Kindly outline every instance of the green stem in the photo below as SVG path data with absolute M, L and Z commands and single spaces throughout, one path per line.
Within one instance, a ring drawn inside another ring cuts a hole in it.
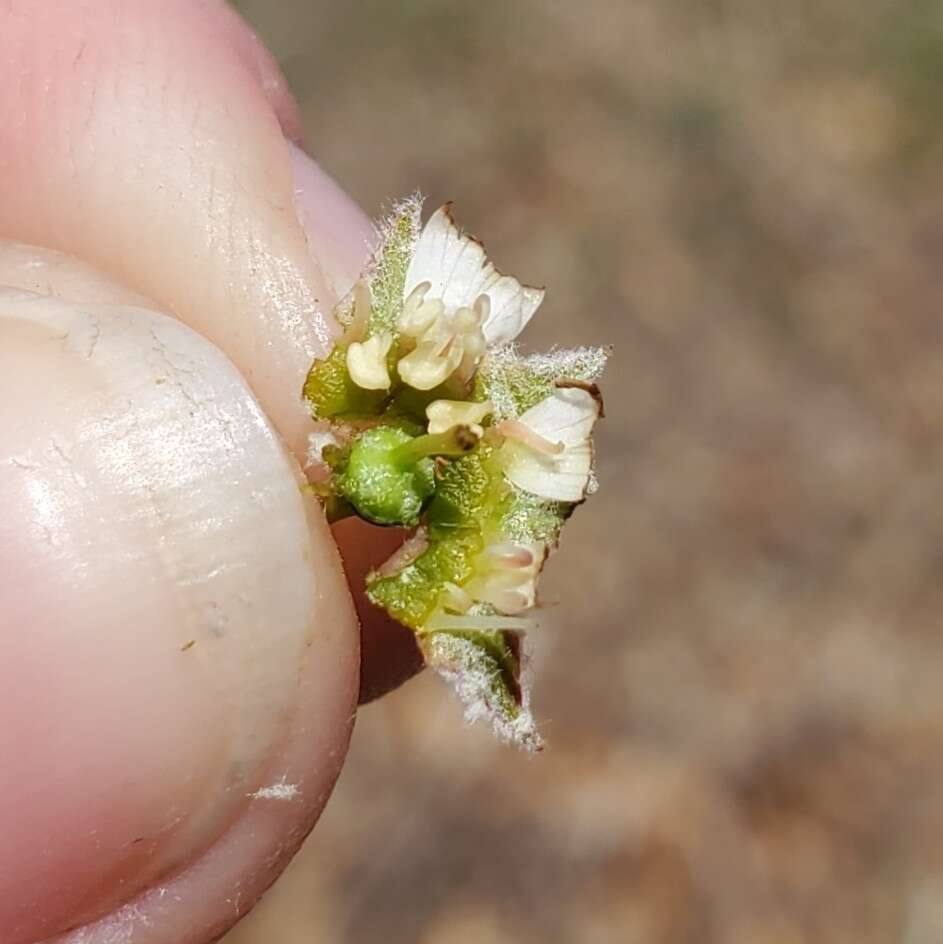
M 389 455 L 390 461 L 395 465 L 404 469 L 410 467 L 423 458 L 430 456 L 458 457 L 468 452 L 478 444 L 478 436 L 467 426 L 460 425 L 438 434 L 426 434 L 415 438 L 411 441 L 392 450 Z

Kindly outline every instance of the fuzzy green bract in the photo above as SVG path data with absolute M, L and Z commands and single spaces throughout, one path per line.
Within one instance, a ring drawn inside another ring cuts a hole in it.
M 434 498 L 429 507 L 426 522 L 429 539 L 428 548 L 399 572 L 384 578 L 375 573 L 368 577 L 367 593 L 371 601 L 387 610 L 395 618 L 421 635 L 424 624 L 438 603 L 444 584 L 449 583 L 460 585 L 470 578 L 473 572 L 472 558 L 483 550 L 485 530 L 494 518 L 496 505 L 492 497 L 493 489 L 501 487 L 500 479 L 489 465 L 494 463 L 486 447 L 480 446 L 475 452 L 451 463 L 441 471 Z
M 544 354 L 521 355 L 514 344 L 508 344 L 486 354 L 476 374 L 474 399 L 482 401 L 488 399 L 494 404 L 496 416 L 514 419 L 551 394 L 559 383 L 570 381 L 594 385 L 600 378 L 609 355 L 608 348 L 581 348 L 573 350 L 559 350 Z
M 479 320 L 495 310 L 524 324 L 530 315 L 517 306 L 539 304 L 541 294 L 493 271 L 478 244 L 464 236 L 442 210 L 421 227 L 421 201 L 415 196 L 401 203 L 378 225 L 379 247 L 362 280 L 359 308 L 352 293 L 335 311 L 346 332 L 331 355 L 311 368 L 303 393 L 315 419 L 329 421 L 336 441 L 317 456 L 328 479 L 316 487 L 330 512 L 356 514 L 379 526 L 421 527 L 417 536 L 367 579 L 367 598 L 414 632 L 427 664 L 448 680 L 462 700 L 469 720 L 487 719 L 500 737 L 534 751 L 541 743 L 521 680 L 523 631 L 533 624 L 537 577 L 547 553 L 556 548 L 564 524 L 578 503 L 594 489 L 589 432 L 602 407 L 596 386 L 609 353 L 603 347 L 522 355 L 512 341 L 489 345 L 471 361 L 456 357 L 445 380 L 433 390 L 414 389 L 402 381 L 396 364 L 407 355 L 445 358 L 454 343 L 477 352 L 475 332 L 506 338 L 516 333 Z M 372 374 L 354 376 L 369 387 L 366 377 L 390 375 L 384 390 L 364 389 L 352 377 L 352 346 L 376 336 Z M 436 417 L 460 415 L 463 402 L 473 401 L 490 407 L 479 424 L 432 429 L 427 408 L 438 400 Z M 420 316 L 403 314 L 409 272 L 414 285 L 423 277 L 432 301 Z M 423 334 L 402 335 L 399 326 L 402 318 L 418 318 Z M 454 439 L 464 444 L 461 450 L 437 445 Z M 434 268 L 415 276 L 410 265 L 415 264 Z M 487 293 L 489 305 L 475 301 Z
M 416 198 L 411 198 L 398 206 L 387 220 L 380 225 L 380 249 L 368 281 L 373 299 L 373 303 L 367 337 L 378 331 L 394 331 L 403 306 L 404 298 L 403 290 L 408 266 L 420 228 L 421 202 Z
M 421 639 L 420 646 L 427 663 L 452 685 L 466 707 L 466 719 L 470 722 L 481 720 L 489 721 L 498 736 L 527 750 L 541 750 L 542 742 L 530 715 L 528 692 L 519 684 L 520 670 L 517 639 L 510 633 L 498 634 L 439 632 Z

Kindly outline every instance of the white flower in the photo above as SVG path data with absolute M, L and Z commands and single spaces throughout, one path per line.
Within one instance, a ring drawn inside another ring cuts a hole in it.
M 590 481 L 592 466 L 591 432 L 600 412 L 599 400 L 588 391 L 578 387 L 561 387 L 515 420 L 505 420 L 496 427 L 507 439 L 501 451 L 505 464 L 505 474 L 509 480 L 523 490 L 549 500 L 579 502 L 585 497 Z
M 480 438 L 484 433 L 481 423 L 493 410 L 493 406 L 490 401 L 476 402 L 467 402 L 441 399 L 434 401 L 427 406 L 426 413 L 428 420 L 428 433 L 433 434 L 444 433 L 456 426 L 462 425 L 467 426 Z
M 500 274 L 488 260 L 481 244 L 457 229 L 446 206 L 435 212 L 424 227 L 415 246 L 406 275 L 404 308 L 397 326 L 402 334 L 417 341 L 416 348 L 399 362 L 399 374 L 407 384 L 421 390 L 432 389 L 460 369 L 466 380 L 473 373 L 486 347 L 511 341 L 521 332 L 542 301 L 544 290 L 523 286 L 513 277 Z
M 521 285 L 514 277 L 501 274 L 488 259 L 481 243 L 457 229 L 447 204 L 432 215 L 421 232 L 406 274 L 405 293 L 407 297 L 423 282 L 429 282 L 428 298 L 442 301 L 446 312 L 452 312 L 460 308 L 473 306 L 480 296 L 487 295 L 490 301 L 490 308 L 481 327 L 488 346 L 509 342 L 521 332 L 541 303 L 544 295 L 544 290 Z
M 387 390 L 391 384 L 386 358 L 392 345 L 393 339 L 391 334 L 382 332 L 373 336 L 364 342 L 354 342 L 349 345 L 346 356 L 347 369 L 352 380 L 363 389 L 372 390 Z
M 547 553 L 546 545 L 540 542 L 520 543 L 506 542 L 488 546 L 476 557 L 473 565 L 475 572 L 474 576 L 460 587 L 450 583 L 444 585 L 442 603 L 447 609 L 460 614 L 466 613 L 475 603 L 488 603 L 503 615 L 516 615 L 535 607 L 537 580 Z
M 489 546 L 476 559 L 477 574 L 462 588 L 476 601 L 490 604 L 501 613 L 509 615 L 518 614 L 535 606 L 537 579 L 542 568 L 546 553 L 546 545 L 537 542 L 525 544 L 505 543 Z

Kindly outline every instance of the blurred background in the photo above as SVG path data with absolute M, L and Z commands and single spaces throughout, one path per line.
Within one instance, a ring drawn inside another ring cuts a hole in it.
M 422 676 L 360 714 L 348 763 L 320 825 L 291 869 L 226 944 L 520 944 L 552 941 L 585 944 L 937 944 L 943 940 L 943 356 L 943 6 L 933 0 L 515 0 L 458 3 L 448 0 L 245 0 L 237 4 L 276 52 L 304 108 L 313 153 L 372 215 L 389 199 L 422 187 L 432 206 L 453 198 L 460 221 L 484 239 L 500 267 L 551 291 L 525 341 L 534 347 L 612 342 L 617 352 L 605 382 L 607 418 L 598 432 L 600 494 L 575 516 L 544 585 L 559 601 L 530 640 L 536 709 L 550 745 L 536 760 L 496 745 L 484 729 L 464 729 L 459 708 L 437 679 Z

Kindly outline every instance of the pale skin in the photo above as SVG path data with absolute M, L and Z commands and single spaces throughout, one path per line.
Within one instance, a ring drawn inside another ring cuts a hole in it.
M 281 871 L 322 810 L 346 752 L 360 684 L 360 627 L 336 546 L 315 501 L 304 492 L 301 464 L 311 423 L 298 394 L 310 362 L 328 351 L 337 330 L 328 313 L 339 294 L 347 292 L 368 256 L 374 234 L 364 213 L 301 150 L 296 107 L 267 51 L 221 0 L 101 0 L 64 4 L 43 0 L 0 0 L 0 553 L 0 939 L 9 944 L 55 941 L 76 944 L 197 944 L 213 940 L 245 912 Z M 411 655 L 376 620 L 365 627 L 364 691 L 378 693 L 409 672 Z M 353 572 L 371 563 L 357 532 L 347 527 L 342 542 Z

